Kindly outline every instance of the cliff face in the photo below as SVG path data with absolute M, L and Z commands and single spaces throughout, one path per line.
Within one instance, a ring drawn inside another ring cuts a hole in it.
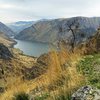
M 93 36 L 89 38 L 88 39 L 88 40 L 81 43 L 76 47 L 76 52 L 78 49 L 81 50 L 82 53 L 85 54 L 89 54 L 100 53 L 100 28 L 98 28 L 98 29 L 94 36 Z
M 72 21 L 76 19 L 77 19 L 77 20 L 79 24 L 79 31 L 76 35 L 77 40 L 78 42 L 86 40 L 87 38 L 91 36 L 95 33 L 97 28 L 99 27 L 100 23 L 100 18 L 94 17 L 95 18 L 79 17 L 72 17 L 74 18 L 60 19 L 50 20 L 37 22 L 37 23 L 28 28 L 25 29 L 18 34 L 15 38 L 18 39 L 22 40 L 35 41 L 46 42 L 53 43 L 57 43 L 58 39 L 62 39 L 66 40 L 66 41 L 71 39 L 72 37 L 72 35 L 70 31 L 68 33 L 68 29 L 67 24 L 68 24 Z
M 90 53 L 97 52 L 95 53 L 100 52 L 100 27 L 96 33 L 96 35 L 90 38 L 86 44 L 86 49 L 87 53 Z
M 12 56 L 13 58 L 13 56 L 7 47 L 1 43 L 0 44 L 0 59 L 4 59 L 9 60 Z

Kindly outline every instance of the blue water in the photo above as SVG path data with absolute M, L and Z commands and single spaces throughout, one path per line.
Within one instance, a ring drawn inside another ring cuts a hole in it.
M 38 57 L 42 54 L 49 52 L 50 48 L 49 50 L 50 47 L 50 44 L 46 43 L 34 42 L 25 41 L 21 40 L 14 40 L 18 43 L 15 45 L 14 44 L 14 48 L 17 48 L 23 51 L 23 53 L 27 55 L 32 56 Z

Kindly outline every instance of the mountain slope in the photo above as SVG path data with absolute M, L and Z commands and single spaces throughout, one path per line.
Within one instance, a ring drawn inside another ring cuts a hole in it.
M 7 24 L 8 27 L 12 29 L 15 33 L 18 33 L 26 28 L 27 28 L 33 25 L 34 23 L 34 21 L 18 21 L 20 22 L 11 23 Z
M 11 47 L 15 42 L 15 41 L 11 39 L 3 33 L 1 31 L 0 33 L 0 43 L 2 43 L 8 47 Z
M 18 34 L 15 38 L 22 40 L 35 41 L 46 42 L 55 43 L 57 42 L 59 38 L 64 38 L 62 39 L 67 40 L 72 37 L 72 35 L 70 31 L 68 33 L 68 29 L 67 24 L 76 19 L 77 19 L 77 20 L 79 23 L 79 29 L 80 29 L 79 33 L 77 33 L 77 37 L 76 35 L 78 41 L 85 40 L 89 37 L 93 35 L 98 27 L 99 27 L 100 23 L 100 18 L 98 17 L 89 18 L 85 17 L 72 17 L 74 18 L 58 19 L 52 20 L 42 21 L 38 22 L 30 27 L 25 29 Z M 63 30 L 62 32 L 60 31 L 60 27 L 62 31 Z M 78 34 L 80 33 L 81 31 L 81 34 Z
M 2 32 L 7 35 L 9 36 L 13 36 L 14 34 L 14 32 L 4 24 L 0 22 L 0 32 Z

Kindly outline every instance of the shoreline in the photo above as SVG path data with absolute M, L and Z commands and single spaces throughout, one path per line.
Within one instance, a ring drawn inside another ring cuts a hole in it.
M 10 38 L 12 41 L 13 42 L 10 46 L 10 48 L 13 48 L 14 50 L 14 45 L 18 44 L 17 43 L 17 40 L 16 42 L 14 38 Z M 28 57 L 31 57 L 37 59 L 38 57 L 27 55 L 23 53 L 20 54 Z M 19 49 L 19 50 L 23 52 L 23 51 Z
M 34 41 L 34 42 L 39 43 L 48 44 L 49 49 L 52 48 L 50 49 L 55 48 L 57 47 L 54 45 L 55 44 L 41 42 L 39 41 Z M 9 38 L 12 40 L 12 45 L 11 43 L 10 48 L 14 48 L 14 46 L 19 42 L 15 39 L 13 38 Z M 27 54 L 25 54 L 22 50 L 19 50 L 23 52 L 22 54 L 28 56 L 37 58 L 42 55 L 42 54 L 38 56 L 31 55 Z M 33 41 L 26 41 L 32 43 Z M 45 53 L 51 52 L 49 51 Z M 24 41 L 24 40 L 23 39 L 23 41 Z M 20 48 L 19 47 L 19 49 L 20 49 Z M 43 54 L 44 54 L 44 53 L 43 52 Z
M 13 42 L 10 46 L 10 48 L 14 48 L 14 45 L 18 44 L 16 43 L 18 42 L 13 39 L 15 38 L 10 38 L 12 41 Z

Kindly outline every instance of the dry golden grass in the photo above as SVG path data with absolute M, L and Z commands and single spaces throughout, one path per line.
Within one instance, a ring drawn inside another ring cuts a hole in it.
M 10 47 L 14 42 L 15 41 L 11 40 L 6 36 L 2 33 L 0 31 L 0 43 L 2 43 L 8 47 Z
M 30 68 L 36 61 L 35 58 L 30 57 L 18 54 L 17 54 L 13 56 L 15 57 L 13 58 L 12 59 L 7 61 L 8 60 L 1 60 L 0 58 L 0 64 L 4 69 L 4 74 L 5 72 L 3 79 L 0 80 L 0 86 L 6 87 L 7 88 L 4 94 L 0 95 L 0 100 L 11 100 L 11 99 L 13 95 L 14 94 L 20 91 L 24 91 L 25 89 L 25 92 L 28 91 L 28 87 L 30 86 L 27 86 L 27 83 L 29 83 L 24 81 L 23 83 L 22 76 L 23 76 L 21 70 L 26 67 Z M 9 71 L 5 69 L 10 68 L 10 72 L 7 72 Z
M 60 93 L 67 92 L 69 93 L 70 91 L 72 92 L 77 88 L 83 84 L 85 79 L 82 75 L 78 73 L 76 69 L 76 65 L 81 58 L 80 54 L 77 53 L 77 55 L 75 51 L 74 55 L 72 52 L 72 54 L 65 50 L 61 50 L 59 53 L 55 51 L 53 51 L 49 54 L 50 56 L 49 55 L 50 59 L 50 62 L 48 68 L 49 66 L 47 73 L 46 73 L 40 77 L 36 79 L 38 80 L 34 81 L 36 82 L 37 85 L 38 83 L 38 87 L 44 87 L 45 89 L 45 91 L 50 92 L 51 96 L 53 91 L 53 95 L 56 95 Z M 68 65 L 65 65 L 66 64 Z
M 48 69 L 46 73 L 37 78 L 30 81 L 25 80 L 23 81 L 20 77 L 22 76 L 16 77 L 10 77 L 10 81 L 7 85 L 7 91 L 3 94 L 0 96 L 0 100 L 12 100 L 12 98 L 14 95 L 14 94 L 22 92 L 29 93 L 30 95 L 30 91 L 36 89 L 37 87 L 39 88 L 43 87 L 42 88 L 39 92 L 48 92 L 51 94 L 51 98 L 48 99 L 52 100 L 55 99 L 55 96 L 63 94 L 68 95 L 65 93 L 71 93 L 83 83 L 85 79 L 84 78 L 81 74 L 78 73 L 76 69 L 76 65 L 81 58 L 79 51 L 77 51 L 73 53 L 71 53 L 67 51 L 63 48 L 62 50 L 58 52 L 54 50 L 48 54 L 50 59 Z M 36 95 L 39 93 L 37 92 L 32 95 Z

